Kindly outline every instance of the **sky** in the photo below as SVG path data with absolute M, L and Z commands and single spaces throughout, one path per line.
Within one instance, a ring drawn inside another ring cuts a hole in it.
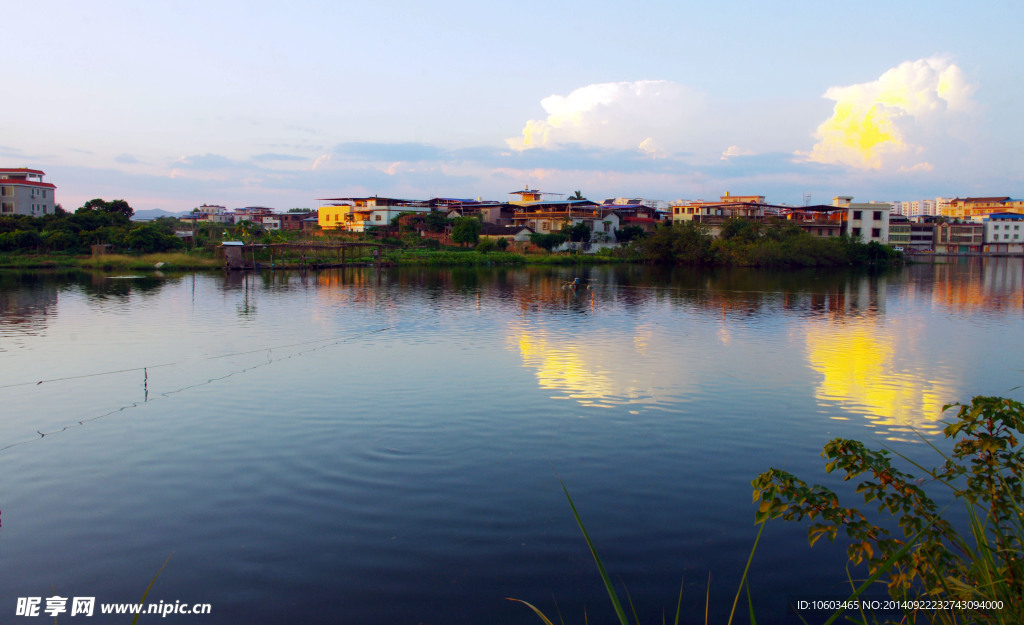
M 333 1 L 38 1 L 4 14 L 0 120 L 0 167 L 40 168 L 57 188 L 56 201 L 70 211 L 92 198 L 125 199 L 137 210 L 186 211 L 205 203 L 227 206 L 318 207 L 318 199 L 374 195 L 411 199 L 454 197 L 508 201 L 510 192 L 528 187 L 551 193 L 604 198 L 715 199 L 722 195 L 764 195 L 770 203 L 829 203 L 835 195 L 853 195 L 856 202 L 994 195 L 1024 198 L 1024 119 L 1024 57 L 1014 34 L 1024 23 L 1024 2 L 992 2 L 712 2 L 666 1 L 603 2 Z

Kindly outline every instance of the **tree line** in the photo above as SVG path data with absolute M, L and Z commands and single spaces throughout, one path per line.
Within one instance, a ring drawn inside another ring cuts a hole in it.
M 124 199 L 107 201 L 97 198 L 87 202 L 72 213 L 58 205 L 54 214 L 37 217 L 18 215 L 0 217 L 0 251 L 87 253 L 92 245 L 107 244 L 115 251 L 132 251 L 144 253 L 162 252 L 182 248 L 185 244 L 173 233 L 178 220 L 171 218 L 164 218 L 142 224 L 132 223 L 133 209 Z

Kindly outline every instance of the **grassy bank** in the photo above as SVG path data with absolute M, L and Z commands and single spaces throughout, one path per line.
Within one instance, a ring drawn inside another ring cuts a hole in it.
M 478 252 L 474 250 L 462 251 L 409 249 L 389 252 L 384 256 L 385 260 L 404 266 L 475 266 L 498 265 L 563 265 L 617 263 L 624 262 L 623 259 L 605 256 L 582 254 L 520 254 L 508 252 Z
M 76 268 L 98 270 L 132 270 L 137 271 L 158 270 L 189 270 L 218 269 L 223 267 L 223 261 L 207 254 L 189 254 L 176 252 L 135 255 L 113 254 L 94 257 L 90 256 L 65 254 L 8 254 L 0 255 L 0 268 L 15 269 L 35 269 Z
M 0 268 L 15 269 L 37 269 L 76 268 L 96 270 L 199 270 L 222 269 L 225 261 L 207 252 L 166 252 L 140 255 L 110 254 L 95 257 L 61 253 L 39 254 L 0 254 Z M 401 266 L 453 266 L 526 265 L 562 265 L 622 263 L 625 259 L 602 255 L 568 254 L 519 254 L 507 252 L 480 252 L 472 251 L 414 249 L 388 251 L 380 258 L 384 262 Z M 374 259 L 368 251 L 358 256 L 348 258 L 347 263 L 356 265 L 373 263 Z M 279 257 L 277 262 L 282 265 L 299 264 L 298 257 Z M 271 262 L 270 256 L 264 252 L 256 259 L 268 269 Z M 332 259 L 324 258 L 317 261 L 330 263 Z M 313 263 L 315 259 L 307 258 L 305 263 Z

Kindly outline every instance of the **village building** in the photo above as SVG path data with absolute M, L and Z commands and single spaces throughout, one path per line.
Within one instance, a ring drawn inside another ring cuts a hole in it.
M 985 227 L 983 223 L 967 222 L 944 222 L 935 224 L 935 242 L 934 249 L 937 254 L 965 254 L 982 252 L 983 248 Z
M 833 206 L 846 209 L 846 234 L 864 243 L 876 242 L 882 244 L 887 244 L 889 235 L 889 222 L 891 205 L 887 203 L 852 203 L 852 196 L 836 196 L 833 200 Z
M 981 197 L 955 198 L 949 202 L 942 215 L 950 218 L 962 220 L 974 220 L 979 222 L 989 215 L 995 213 L 1011 213 L 1024 214 L 1024 200 L 1016 200 L 1006 196 Z
M 772 206 L 765 204 L 765 196 L 751 195 L 734 196 L 728 191 L 716 201 L 694 200 L 674 203 L 670 206 L 672 221 L 697 221 L 703 223 L 719 223 L 730 217 L 741 217 L 751 219 L 761 219 L 767 214 L 777 214 L 778 210 L 765 210 Z
M 358 197 L 324 198 L 317 200 L 321 203 L 318 212 L 318 223 L 323 230 L 342 230 L 352 232 L 366 232 L 367 228 L 389 226 L 394 218 L 405 212 L 430 212 L 430 207 L 426 202 L 418 200 L 408 200 L 375 196 L 371 197 Z
M 993 213 L 983 220 L 984 232 L 984 243 L 983 251 L 987 253 L 1024 253 L 1024 214 L 1010 213 Z
M 0 168 L 0 216 L 20 215 L 35 216 L 52 215 L 55 211 L 55 192 L 56 186 L 51 183 L 43 182 L 44 171 L 25 168 Z

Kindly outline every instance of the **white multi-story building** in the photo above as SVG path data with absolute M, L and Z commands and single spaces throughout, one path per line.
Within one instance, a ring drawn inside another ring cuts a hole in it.
M 230 224 L 234 223 L 234 215 L 228 212 L 225 206 L 203 204 L 192 212 L 197 216 L 197 221 L 221 224 Z
M 891 204 L 886 202 L 852 203 L 852 196 L 838 196 L 833 199 L 833 206 L 845 208 L 847 212 L 846 220 L 847 228 L 847 234 L 866 244 L 873 241 L 887 245 L 889 237 L 889 219 Z
M 933 200 L 929 199 L 913 201 L 900 201 L 892 202 L 892 213 L 902 215 L 909 217 L 918 216 L 937 216 L 943 214 L 942 211 L 951 203 L 951 198 L 938 197 Z
M 41 216 L 55 213 L 55 185 L 43 181 L 44 171 L 25 168 L 0 168 L 0 216 L 9 215 L 18 215 Z
M 993 213 L 983 219 L 985 251 L 990 252 L 1003 252 L 1020 253 L 1024 250 L 1024 215 L 1013 213 Z

